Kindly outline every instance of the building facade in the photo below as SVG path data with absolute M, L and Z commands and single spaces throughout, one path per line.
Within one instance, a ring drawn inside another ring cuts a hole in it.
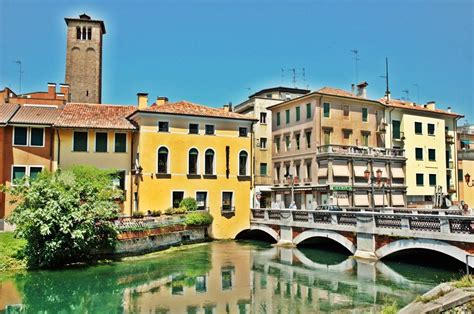
M 101 103 L 102 85 L 102 62 L 103 36 L 106 32 L 104 22 L 100 20 L 92 20 L 91 17 L 85 14 L 81 14 L 78 18 L 65 18 L 67 28 L 66 67 L 65 81 L 70 85 L 71 101 L 85 103 Z
M 470 209 L 474 207 L 474 184 L 472 181 L 474 178 L 474 125 L 472 124 L 458 127 L 457 147 L 458 165 L 458 200 L 463 201 L 468 204 Z M 470 181 L 466 183 L 466 174 Z
M 139 109 L 129 117 L 140 129 L 136 136 L 133 155 L 136 174 L 134 190 L 137 210 L 144 212 L 151 210 L 160 210 L 164 212 L 167 208 L 178 207 L 181 200 L 189 196 L 197 200 L 199 209 L 208 210 L 214 219 L 210 232 L 213 237 L 218 239 L 235 237 L 238 232 L 249 227 L 250 217 L 250 198 L 252 187 L 252 164 L 251 160 L 253 135 L 252 129 L 253 119 L 229 111 L 229 108 L 221 109 L 212 108 L 187 102 L 168 103 L 166 98 L 159 98 L 155 104 L 147 107 L 147 94 L 139 94 Z
M 268 208 L 271 204 L 271 187 L 273 183 L 272 158 L 272 117 L 271 112 L 268 107 L 293 98 L 309 93 L 309 90 L 285 87 L 275 87 L 262 90 L 249 96 L 249 99 L 236 106 L 234 110 L 236 112 L 258 120 L 254 125 L 255 142 L 254 145 L 254 171 L 253 175 L 255 188 L 253 198 L 253 207 Z
M 388 207 L 405 206 L 405 159 L 403 149 L 390 149 L 385 147 L 385 136 L 386 124 L 384 118 L 385 106 L 378 101 L 367 99 L 365 90 L 367 83 L 359 84 L 357 94 L 338 89 L 326 87 L 298 98 L 269 107 L 273 117 L 273 167 L 274 175 L 273 196 L 274 206 L 288 208 L 294 200 L 296 208 L 313 209 L 319 205 L 332 204 L 344 207 L 368 207 L 374 205 L 378 207 Z M 374 186 L 374 194 L 365 173 L 367 170 L 372 177 L 379 173 L 380 178 Z

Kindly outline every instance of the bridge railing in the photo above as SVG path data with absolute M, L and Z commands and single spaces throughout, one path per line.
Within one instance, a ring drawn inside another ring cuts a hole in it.
M 256 208 L 252 210 L 252 220 L 255 222 L 266 222 L 286 225 L 291 224 L 304 224 L 309 226 L 319 224 L 328 226 L 333 225 L 360 227 L 368 228 L 366 227 L 420 231 L 460 234 L 474 234 L 474 216 L 444 215 L 422 214 L 390 213 L 368 212 L 332 211 L 314 210 L 274 209 L 266 209 Z

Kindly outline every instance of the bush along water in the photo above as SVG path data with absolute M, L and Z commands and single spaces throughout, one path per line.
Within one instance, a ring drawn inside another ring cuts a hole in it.
M 122 191 L 113 187 L 110 180 L 116 175 L 114 170 L 100 170 L 96 168 L 87 166 L 77 166 L 69 170 L 58 171 L 54 173 L 43 172 L 34 180 L 24 178 L 13 187 L 5 190 L 12 195 L 16 206 L 8 220 L 16 226 L 16 235 L 27 240 L 23 251 L 29 267 L 37 267 L 48 268 L 67 265 L 73 263 L 92 261 L 94 251 L 114 249 L 117 238 L 117 231 L 112 220 L 118 217 L 119 208 L 115 200 L 122 198 Z
M 211 225 L 213 220 L 213 218 L 209 213 L 205 212 L 191 212 L 193 213 L 188 213 L 185 218 L 185 224 L 188 225 L 196 225 L 200 226 L 207 225 Z

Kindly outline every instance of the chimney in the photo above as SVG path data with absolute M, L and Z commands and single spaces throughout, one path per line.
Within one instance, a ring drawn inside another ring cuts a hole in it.
M 64 98 L 66 102 L 70 102 L 70 88 L 69 84 L 62 83 L 61 85 L 60 83 L 60 93 L 64 94 Z
M 355 84 L 351 84 L 351 93 L 354 94 L 355 90 Z
M 432 110 L 435 110 L 435 103 L 436 105 L 435 101 L 428 101 L 425 106 L 425 108 Z
M 363 98 L 367 98 L 367 96 L 366 89 L 368 85 L 368 83 L 364 81 L 363 83 L 357 84 L 357 92 L 356 96 L 362 97 Z
M 158 96 L 156 101 L 156 105 L 158 106 L 167 104 L 169 100 L 167 97 L 163 96 Z
M 450 113 L 451 113 L 451 107 L 449 107 L 451 106 L 447 107 L 447 112 Z
M 233 111 L 232 102 L 228 102 L 230 103 L 223 105 L 223 110 L 226 112 L 231 112 Z
M 148 105 L 148 93 L 137 93 L 138 99 L 138 109 L 146 109 Z
M 48 83 L 48 97 L 51 99 L 55 98 L 56 90 L 56 83 Z

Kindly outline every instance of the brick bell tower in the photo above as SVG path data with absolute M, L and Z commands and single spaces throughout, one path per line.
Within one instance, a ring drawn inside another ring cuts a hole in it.
M 64 18 L 67 25 L 66 77 L 65 82 L 70 85 L 70 94 L 71 102 L 92 103 L 101 103 L 102 81 L 102 37 L 106 32 L 104 22 L 100 20 L 92 20 L 90 16 L 83 14 L 76 18 Z

